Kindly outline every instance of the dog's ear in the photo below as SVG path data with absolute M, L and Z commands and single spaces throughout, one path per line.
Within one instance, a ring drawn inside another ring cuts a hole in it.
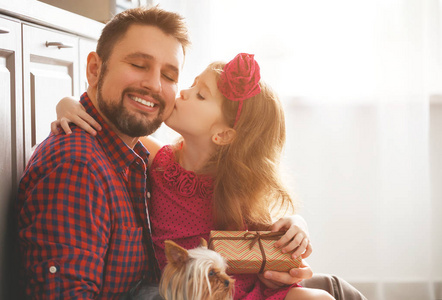
M 200 247 L 206 248 L 207 250 L 208 246 L 207 241 L 203 238 L 201 238 L 200 241 Z
M 174 242 L 169 240 L 165 240 L 165 252 L 167 260 L 167 261 L 173 265 L 178 268 L 185 265 L 189 259 L 188 251 Z

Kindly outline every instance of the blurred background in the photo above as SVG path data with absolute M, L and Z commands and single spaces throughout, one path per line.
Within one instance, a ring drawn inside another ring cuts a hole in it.
M 240 52 L 254 53 L 262 69 L 262 78 L 272 85 L 279 94 L 285 106 L 288 139 L 283 162 L 284 172 L 300 205 L 299 213 L 308 221 L 314 251 L 308 260 L 314 272 L 337 274 L 357 287 L 370 299 L 386 300 L 407 299 L 442 299 L 442 53 L 441 0 L 435 0 L 222 0 L 154 0 L 86 1 L 95 8 L 82 10 L 81 1 L 48 1 L 44 2 L 65 7 L 72 3 L 70 10 L 104 22 L 115 12 L 136 5 L 159 4 L 161 8 L 178 12 L 185 17 L 189 26 L 193 46 L 188 54 L 180 88 L 189 87 L 194 79 L 212 60 L 229 60 Z M 156 136 L 167 142 L 173 139 L 175 135 L 163 127 Z

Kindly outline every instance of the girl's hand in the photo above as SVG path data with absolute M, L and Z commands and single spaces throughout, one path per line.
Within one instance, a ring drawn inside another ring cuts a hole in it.
M 297 215 L 293 215 L 293 216 L 281 218 L 275 223 L 271 227 L 271 232 L 283 231 L 287 232 L 275 243 L 275 247 L 280 248 L 284 254 L 285 253 L 295 250 L 292 254 L 292 258 L 295 259 L 300 256 L 303 258 L 307 258 L 312 252 L 312 246 L 310 242 L 307 225 L 305 221 L 301 216 Z
M 273 289 L 277 289 L 287 285 L 290 285 L 301 282 L 302 280 L 311 278 L 313 276 L 313 272 L 308 264 L 304 260 L 303 259 L 299 268 L 294 268 L 287 272 L 270 271 L 266 271 L 262 274 L 258 274 L 258 278 L 269 288 Z
M 57 120 L 51 123 L 51 129 L 52 133 L 56 134 L 60 132 L 60 127 L 67 134 L 71 134 L 72 132 L 69 125 L 71 123 L 75 124 L 87 132 L 95 136 L 97 132 L 93 129 L 101 130 L 101 125 L 87 113 L 84 108 L 76 99 L 69 97 L 65 97 L 57 104 L 56 108 L 57 116 Z

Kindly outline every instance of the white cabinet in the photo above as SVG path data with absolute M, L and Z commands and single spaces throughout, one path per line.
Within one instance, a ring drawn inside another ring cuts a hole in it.
M 21 27 L 20 23 L 0 17 L 0 142 L 0 245 L 0 271 L 11 269 L 11 265 L 13 261 L 12 254 L 13 249 L 9 247 L 5 247 L 11 239 L 12 234 L 10 229 L 13 222 L 11 216 L 13 211 L 12 204 L 16 194 L 17 180 L 20 175 L 23 168 L 22 136 L 21 99 L 21 91 L 22 87 L 21 80 L 21 64 L 22 60 L 21 49 Z M 8 272 L 0 272 L 0 282 L 4 287 L 13 283 Z M 7 294 L 4 288 L 0 290 L 0 299 L 6 299 Z
M 23 71 L 25 127 L 25 158 L 27 162 L 32 152 L 39 143 L 47 137 L 50 131 L 50 122 L 56 119 L 55 107 L 57 102 L 63 97 L 69 95 L 79 96 L 79 55 L 78 46 L 79 38 L 76 36 L 23 24 Z
M 96 46 L 95 33 L 100 26 L 94 21 L 89 26 L 92 30 L 87 30 L 79 34 L 80 23 L 85 27 L 90 24 L 84 18 L 60 11 L 60 15 L 55 20 L 63 19 L 63 26 L 59 28 L 56 23 L 44 19 L 43 9 L 31 10 L 31 6 L 41 8 L 36 2 L 28 1 L 26 6 L 21 2 L 7 2 L 0 0 L 0 246 L 0 299 L 21 299 L 17 286 L 17 265 L 19 261 L 12 247 L 14 233 L 13 229 L 15 224 L 13 207 L 15 203 L 18 182 L 26 164 L 36 146 L 50 134 L 50 122 L 56 119 L 55 105 L 62 97 L 70 95 L 77 97 L 86 90 L 87 84 L 85 73 L 87 56 L 90 51 L 94 51 Z M 72 24 L 72 31 L 66 30 L 66 24 Z M 54 14 L 49 15 L 50 20 L 54 20 Z M 33 15 L 27 15 L 28 11 L 32 11 Z

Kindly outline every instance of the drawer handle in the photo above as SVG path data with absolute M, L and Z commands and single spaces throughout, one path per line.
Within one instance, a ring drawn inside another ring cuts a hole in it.
M 2 27 L 0 27 L 0 34 L 5 34 L 10 33 L 9 29 Z
M 64 44 L 61 42 L 46 42 L 46 47 L 57 47 L 58 49 L 65 48 L 73 48 L 73 46 L 72 45 Z

